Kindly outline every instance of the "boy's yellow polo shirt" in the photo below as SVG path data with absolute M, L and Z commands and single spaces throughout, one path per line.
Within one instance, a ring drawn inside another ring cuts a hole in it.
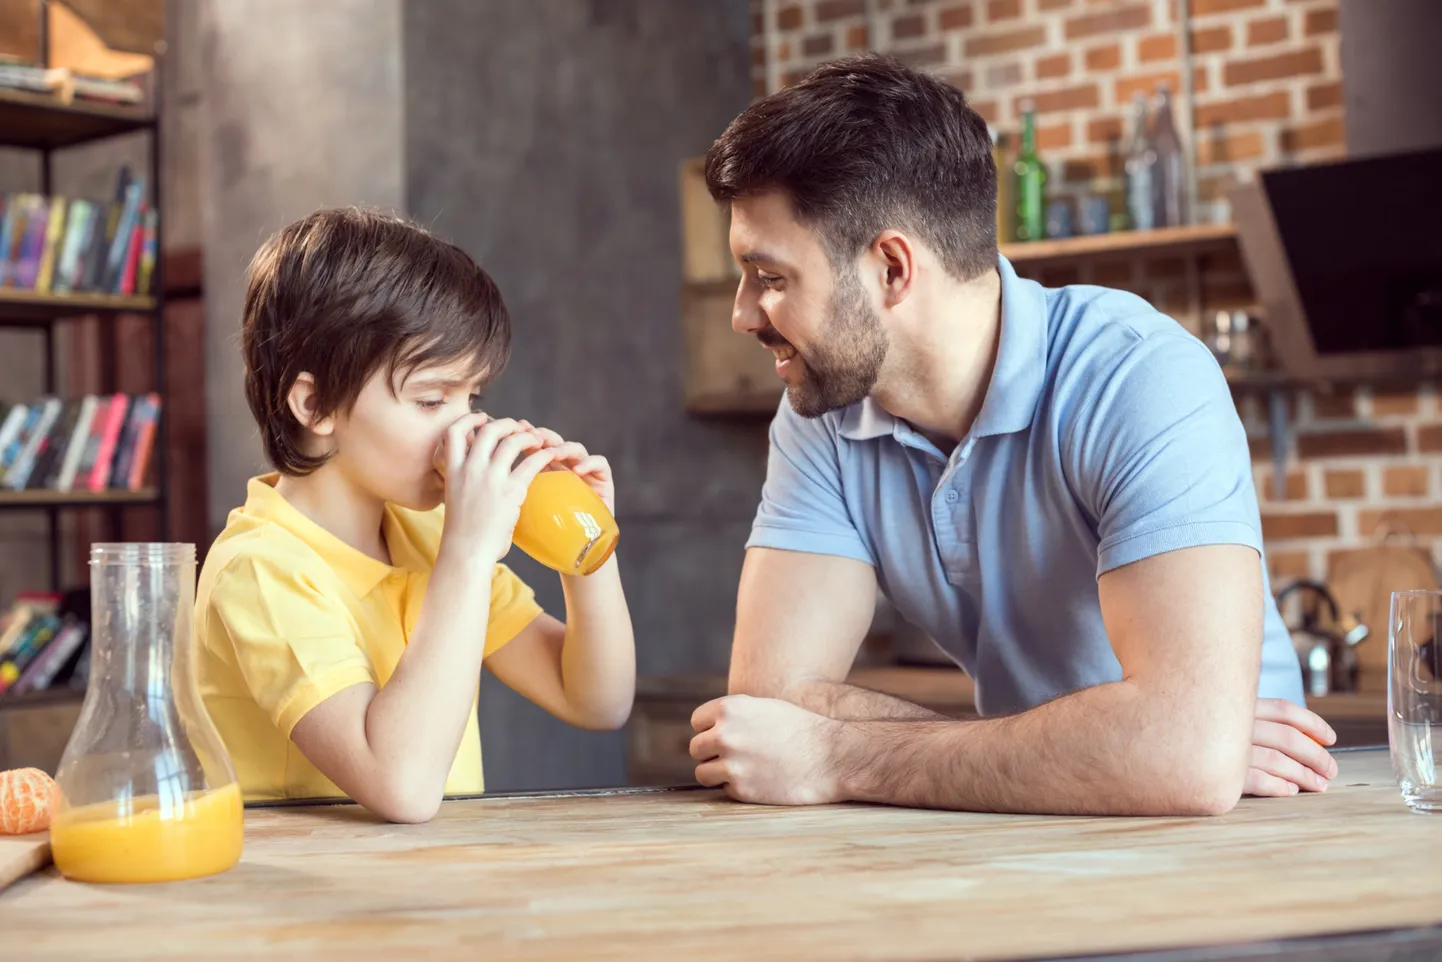
M 228 748 L 246 800 L 344 796 L 343 792 L 312 765 L 288 738 L 297 721 L 326 698 L 357 683 L 387 684 L 415 627 L 440 543 L 444 507 L 422 513 L 387 504 L 383 529 L 393 564 L 389 566 L 355 549 L 302 515 L 275 490 L 276 474 L 250 480 L 245 505 L 233 511 L 208 554 L 197 582 L 196 624 L 199 683 L 206 706 Z M 489 655 L 514 638 L 542 612 L 530 588 L 503 565 L 496 566 L 484 652 Z M 474 703 L 444 790 L 448 793 L 477 793 L 484 790 L 476 708 Z

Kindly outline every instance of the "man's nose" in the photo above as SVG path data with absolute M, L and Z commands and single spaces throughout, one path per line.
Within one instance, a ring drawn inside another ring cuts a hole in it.
M 739 334 L 754 334 L 768 326 L 769 322 L 755 297 L 748 294 L 743 287 L 738 290 L 733 308 L 732 323 L 733 331 Z

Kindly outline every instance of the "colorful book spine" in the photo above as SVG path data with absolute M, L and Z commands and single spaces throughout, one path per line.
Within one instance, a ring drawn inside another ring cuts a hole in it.
M 59 196 L 52 198 L 47 225 L 44 248 L 35 285 L 35 290 L 42 293 L 49 293 L 53 286 L 54 271 L 58 256 L 60 244 L 67 224 L 67 199 Z
M 118 442 L 127 419 L 129 404 L 126 395 L 118 394 L 113 397 L 92 472 L 87 487 L 92 492 L 103 492 L 107 488 Z

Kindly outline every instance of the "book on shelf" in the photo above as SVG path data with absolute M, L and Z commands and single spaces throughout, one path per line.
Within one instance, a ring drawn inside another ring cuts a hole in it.
M 153 280 L 158 216 L 145 199 L 145 179 L 132 176 L 128 166 L 120 168 L 115 196 L 107 202 L 23 192 L 0 195 L 0 294 L 5 288 L 41 294 L 65 295 L 78 293 L 120 295 L 150 294 Z
M 156 431 L 163 402 L 157 393 L 139 395 L 92 395 L 67 401 L 51 395 L 13 406 L 0 415 L 0 491 L 38 491 L 73 492 L 139 491 L 144 488 L 154 452 Z
M 140 103 L 144 98 L 144 90 L 136 80 L 124 78 L 113 79 L 82 74 L 65 67 L 48 68 L 6 57 L 0 60 L 0 87 L 55 96 L 62 107 L 75 99 L 131 105 Z
M 89 626 L 76 610 L 67 610 L 59 594 L 28 594 L 17 597 L 13 605 L 0 618 L 0 698 L 49 689 L 73 677 L 81 659 L 89 636 Z

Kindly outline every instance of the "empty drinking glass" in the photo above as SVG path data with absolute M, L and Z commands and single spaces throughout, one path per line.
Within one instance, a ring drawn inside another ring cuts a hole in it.
M 1392 593 L 1389 624 L 1388 717 L 1391 756 L 1403 798 L 1413 812 L 1442 812 L 1442 786 L 1439 781 L 1435 747 L 1442 727 L 1442 590 L 1411 590 Z

